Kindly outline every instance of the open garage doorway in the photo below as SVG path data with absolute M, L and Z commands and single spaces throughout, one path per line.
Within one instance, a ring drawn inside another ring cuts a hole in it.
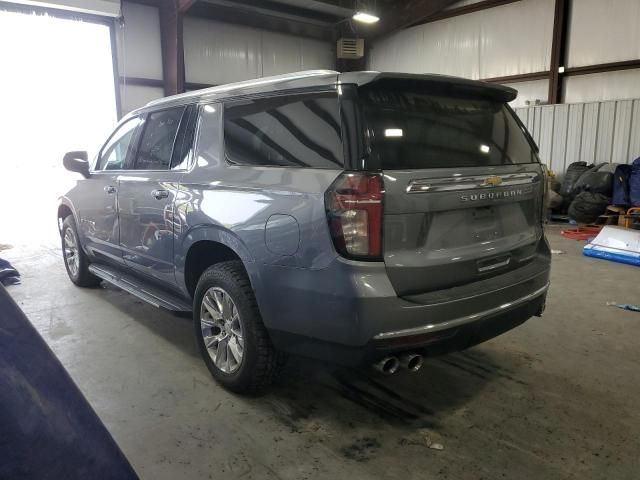
M 58 245 L 56 221 L 57 197 L 64 193 L 80 178 L 79 174 L 66 171 L 62 165 L 63 153 L 72 150 L 87 150 L 91 159 L 117 121 L 117 117 L 110 20 L 88 20 L 84 15 L 51 13 L 40 10 L 13 10 L 0 2 L 0 139 L 0 211 L 2 215 L 0 230 L 0 245 Z

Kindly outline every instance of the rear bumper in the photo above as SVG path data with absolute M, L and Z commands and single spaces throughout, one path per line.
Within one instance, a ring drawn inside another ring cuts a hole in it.
M 454 329 L 465 326 L 471 323 L 491 317 L 507 311 L 512 310 L 529 303 L 542 296 L 546 296 L 546 293 L 549 287 L 549 282 L 547 284 L 522 297 L 507 302 L 488 309 L 456 318 L 438 323 L 427 323 L 423 325 L 406 329 L 382 332 L 374 336 L 373 341 L 381 341 L 405 338 Z
M 502 334 L 522 324 L 533 316 L 539 315 L 543 312 L 546 297 L 546 293 L 508 310 L 448 329 L 424 334 L 412 335 L 383 340 L 373 340 L 364 346 L 354 347 L 279 331 L 272 331 L 272 337 L 277 346 L 290 353 L 347 366 L 359 366 L 372 363 L 380 358 L 405 352 L 415 352 L 427 357 L 441 355 L 466 349 Z
M 364 362 L 388 352 L 393 353 L 411 350 L 422 350 L 426 354 L 464 348 L 497 335 L 522 323 L 543 310 L 549 281 L 549 256 L 540 254 L 537 259 L 519 269 L 474 283 L 441 291 L 407 297 L 398 297 L 390 283 L 383 264 L 354 262 L 338 259 L 329 268 L 315 271 L 272 266 L 264 271 L 263 284 L 269 286 L 258 293 L 258 301 L 265 322 L 277 347 L 291 353 L 304 355 L 351 365 Z

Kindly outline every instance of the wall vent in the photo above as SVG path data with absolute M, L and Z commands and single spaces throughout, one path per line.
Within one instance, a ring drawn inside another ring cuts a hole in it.
M 342 59 L 361 59 L 364 55 L 364 39 L 348 38 L 340 38 L 337 43 L 337 58 Z

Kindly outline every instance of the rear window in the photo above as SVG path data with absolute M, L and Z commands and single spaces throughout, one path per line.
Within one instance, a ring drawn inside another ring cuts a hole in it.
M 457 96 L 433 95 L 419 92 L 369 88 L 360 90 L 360 96 L 366 121 L 371 152 L 370 164 L 386 170 L 487 166 L 530 163 L 538 162 L 537 156 L 527 137 L 514 117 L 514 113 L 503 103 L 495 100 Z

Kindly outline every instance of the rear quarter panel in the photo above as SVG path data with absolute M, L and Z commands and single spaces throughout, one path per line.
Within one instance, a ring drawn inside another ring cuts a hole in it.
M 209 239 L 223 243 L 235 251 L 243 261 L 251 279 L 259 304 L 263 303 L 262 288 L 262 266 L 267 265 L 285 268 L 324 269 L 336 256 L 329 233 L 324 208 L 324 193 L 342 170 L 280 167 L 232 166 L 224 159 L 219 111 L 207 110 L 200 119 L 193 168 L 183 176 L 175 204 L 176 237 L 175 258 L 179 283 L 184 283 L 184 260 L 190 246 L 198 240 Z M 270 246 L 265 242 L 267 221 L 275 227 L 269 236 Z M 296 250 L 291 248 L 292 237 L 299 238 Z M 292 217 L 295 221 L 281 223 L 280 219 Z

